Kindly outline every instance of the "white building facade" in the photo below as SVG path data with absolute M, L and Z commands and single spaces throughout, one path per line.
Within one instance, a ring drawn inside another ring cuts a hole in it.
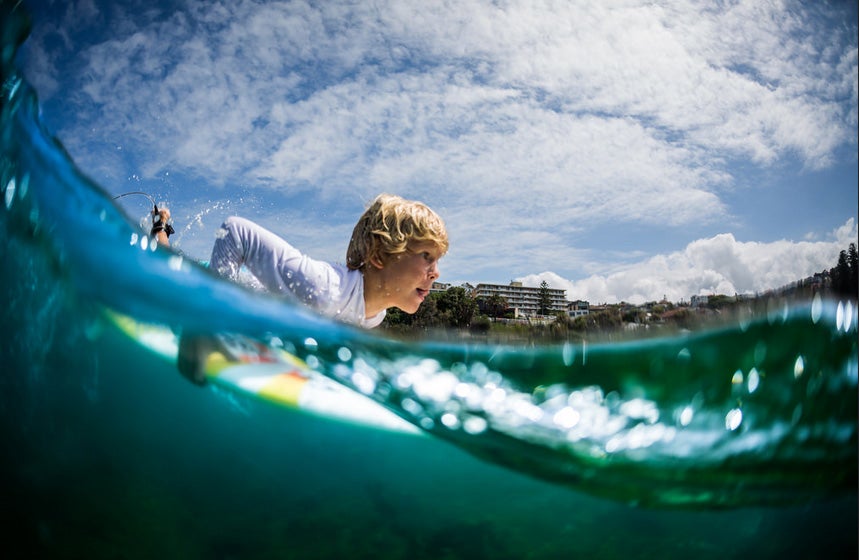
M 523 286 L 521 282 L 512 282 L 507 285 L 480 283 L 474 290 L 474 297 L 479 298 L 489 298 L 493 296 L 499 296 L 504 298 L 509 306 L 514 312 L 516 317 L 535 317 L 540 315 L 540 302 L 541 288 Z M 548 288 L 549 304 L 548 315 L 554 315 L 560 312 L 567 312 L 567 307 L 569 303 L 566 299 L 565 290 Z

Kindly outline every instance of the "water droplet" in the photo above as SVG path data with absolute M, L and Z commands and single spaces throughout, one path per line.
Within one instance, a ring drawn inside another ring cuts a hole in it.
M 679 421 L 682 426 L 688 426 L 691 422 L 694 416 L 694 408 L 691 406 L 684 407 L 679 416 Z
M 19 199 L 22 200 L 24 199 L 28 191 L 29 181 L 29 174 L 25 174 L 22 178 L 20 184 L 18 195 Z
M 5 195 L 5 204 L 7 209 L 11 209 L 12 203 L 16 190 L 16 181 L 13 176 L 9 181 L 6 186 Z
M 640 398 L 635 398 L 621 403 L 618 409 L 621 414 L 631 419 L 644 421 L 648 423 L 653 424 L 657 422 L 659 418 L 659 411 L 656 405 L 651 401 Z
M 408 371 L 398 375 L 394 379 L 394 384 L 398 389 L 405 390 L 411 387 L 413 382 L 413 378 L 412 374 Z
M 469 416 L 463 423 L 463 430 L 472 435 L 476 435 L 482 433 L 486 430 L 488 426 L 487 421 L 483 418 L 475 416 Z
M 454 414 L 450 413 L 446 413 L 441 416 L 441 421 L 443 425 L 450 429 L 458 429 L 461 425 L 459 418 Z
M 137 244 L 138 240 L 139 237 L 137 233 L 132 233 L 130 239 L 130 245 L 133 246 Z
M 568 367 L 572 365 L 574 357 L 575 352 L 572 346 L 569 342 L 565 342 L 562 351 L 562 358 L 564 365 Z
M 369 376 L 362 372 L 355 372 L 352 376 L 351 380 L 355 387 L 361 392 L 368 395 L 374 392 L 376 384 Z
M 303 343 L 306 349 L 312 352 L 314 352 L 318 349 L 318 345 L 317 341 L 313 338 L 309 337 L 305 339 Z
M 352 357 L 352 353 L 350 349 L 345 347 L 340 347 L 337 352 L 338 358 L 343 362 L 348 362 Z
M 750 371 L 748 377 L 747 384 L 749 393 L 754 393 L 757 389 L 759 385 L 760 380 L 760 376 L 757 370 L 753 367 Z
M 561 427 L 565 429 L 570 429 L 576 426 L 580 420 L 581 416 L 579 412 L 569 406 L 561 409 L 553 416 L 553 422 Z
M 404 410 L 410 414 L 414 416 L 418 416 L 422 415 L 423 411 L 423 407 L 419 403 L 414 400 L 410 398 L 406 398 L 402 400 L 401 405 Z
M 23 80 L 19 79 L 12 79 L 10 86 L 12 86 L 8 88 L 8 98 L 10 101 L 14 99 L 14 97 L 20 86 Z M 6 54 L 4 51 L 4 55 Z
M 797 357 L 794 366 L 794 374 L 795 378 L 799 378 L 803 374 L 804 370 L 804 360 L 801 355 Z
M 743 418 L 742 412 L 739 408 L 735 408 L 728 412 L 726 416 L 725 421 L 726 429 L 733 431 L 739 428 L 742 422 Z
M 812 321 L 816 324 L 819 320 L 822 314 L 823 306 L 822 299 L 819 293 L 814 296 L 811 308 L 811 313 Z

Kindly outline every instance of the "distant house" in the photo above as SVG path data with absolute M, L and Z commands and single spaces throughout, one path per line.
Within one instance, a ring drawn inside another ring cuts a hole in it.
M 709 301 L 709 296 L 705 295 L 692 295 L 690 303 L 691 307 L 703 307 L 707 305 Z
M 587 316 L 590 311 L 590 307 L 589 302 L 580 300 L 571 302 L 567 304 L 567 313 L 570 318 L 574 318 L 582 316 Z
M 453 286 L 449 283 L 437 282 L 433 282 L 431 289 L 431 293 L 441 293 L 445 292 Z

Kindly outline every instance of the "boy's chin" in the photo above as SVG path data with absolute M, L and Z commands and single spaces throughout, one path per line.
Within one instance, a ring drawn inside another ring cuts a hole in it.
M 401 311 L 407 314 L 411 315 L 415 314 L 418 310 L 420 306 L 419 302 L 418 304 L 403 306 L 398 307 Z

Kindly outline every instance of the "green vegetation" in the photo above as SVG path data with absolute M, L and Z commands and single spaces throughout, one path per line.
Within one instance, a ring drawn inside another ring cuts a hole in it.
M 386 328 L 394 332 L 407 333 L 431 329 L 448 328 L 464 329 L 472 325 L 474 317 L 478 310 L 478 303 L 463 287 L 453 287 L 442 293 L 430 293 L 417 312 L 411 316 L 395 308 L 389 309 L 384 324 Z
M 830 269 L 829 273 L 831 280 L 833 293 L 841 297 L 848 297 L 857 298 L 857 289 L 859 289 L 859 279 L 857 279 L 857 271 L 859 271 L 859 256 L 857 256 L 857 249 L 856 244 L 850 243 L 848 250 L 840 251 L 838 262 L 835 268 Z

